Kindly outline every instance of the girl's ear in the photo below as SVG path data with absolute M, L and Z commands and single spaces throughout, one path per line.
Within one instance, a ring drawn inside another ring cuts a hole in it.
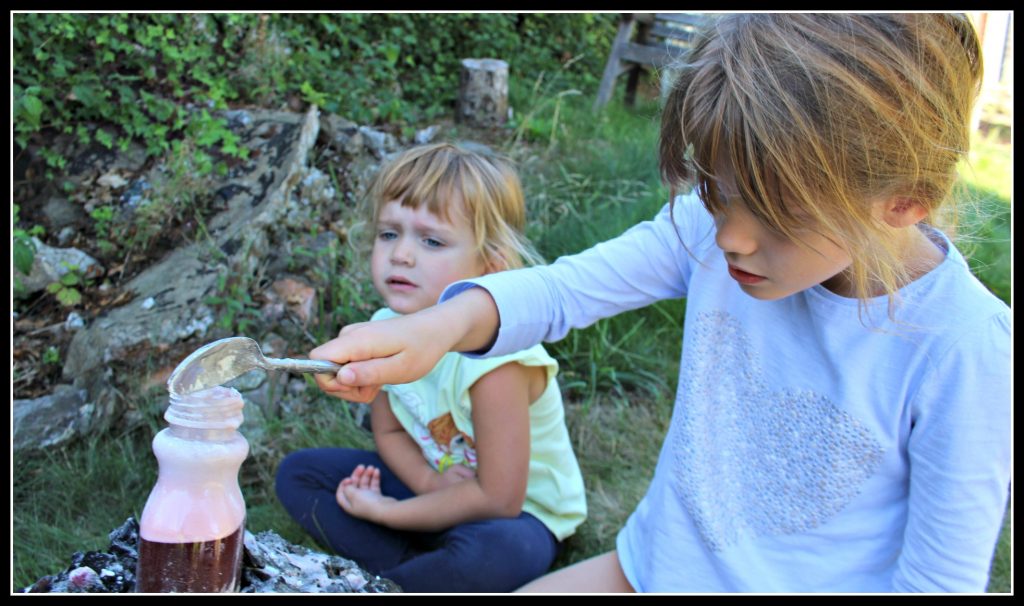
M 484 275 L 495 273 L 502 271 L 508 267 L 508 266 L 504 259 L 494 255 L 487 255 L 484 259 L 485 264 L 484 269 Z
M 921 202 L 913 198 L 902 196 L 895 196 L 880 202 L 880 212 L 882 220 L 891 227 L 898 228 L 908 227 L 916 224 L 922 220 L 928 215 L 928 211 Z

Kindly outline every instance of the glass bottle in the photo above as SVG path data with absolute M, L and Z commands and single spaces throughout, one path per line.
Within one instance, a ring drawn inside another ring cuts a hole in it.
M 237 430 L 243 420 L 243 401 L 237 390 L 219 386 L 187 395 L 171 394 L 169 406 L 164 416 L 169 425 L 155 436 L 152 447 L 159 464 L 158 478 L 141 514 L 136 587 L 137 592 L 235 592 L 240 587 L 245 515 L 245 506 L 238 482 L 238 473 L 250 446 Z

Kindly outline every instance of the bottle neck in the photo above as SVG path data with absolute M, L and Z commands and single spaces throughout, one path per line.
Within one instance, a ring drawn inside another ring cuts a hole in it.
M 231 428 L 225 429 L 203 429 L 191 427 L 186 427 L 173 424 L 169 424 L 167 429 L 172 436 L 179 439 L 193 441 L 224 442 L 232 440 L 239 435 L 237 431 Z
M 244 404 L 240 394 L 234 389 L 219 386 L 185 395 L 171 394 L 169 406 L 164 416 L 174 434 L 185 439 L 217 439 L 223 436 L 231 437 L 244 420 L 242 412 Z

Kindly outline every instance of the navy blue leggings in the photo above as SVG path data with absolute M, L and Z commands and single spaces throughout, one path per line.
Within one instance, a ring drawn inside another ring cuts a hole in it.
M 416 496 L 388 468 L 376 452 L 341 448 L 318 448 L 298 451 L 287 456 L 278 467 L 275 486 L 278 498 L 291 516 L 323 547 L 358 563 L 370 572 L 396 582 L 407 592 L 509 592 L 544 574 L 550 567 L 561 547 L 552 534 L 536 517 L 524 512 L 516 518 L 498 518 L 462 524 L 441 532 L 419 532 L 395 530 L 348 515 L 335 501 L 337 485 L 360 464 L 377 466 L 381 471 L 381 492 L 400 500 Z

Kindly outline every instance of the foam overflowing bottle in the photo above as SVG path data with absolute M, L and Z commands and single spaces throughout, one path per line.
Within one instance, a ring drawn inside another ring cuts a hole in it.
M 169 425 L 155 436 L 152 446 L 159 465 L 158 479 L 149 496 L 141 515 L 136 588 L 137 592 L 235 592 L 240 587 L 245 515 L 245 506 L 238 481 L 238 473 L 250 446 L 237 430 L 243 420 L 243 400 L 236 390 L 219 386 L 186 395 L 171 393 L 169 406 L 164 416 Z

